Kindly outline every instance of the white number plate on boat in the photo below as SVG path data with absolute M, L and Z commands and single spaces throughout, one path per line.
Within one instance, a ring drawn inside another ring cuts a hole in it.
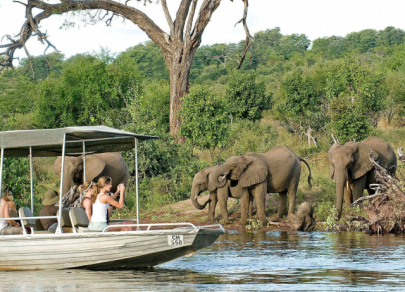
M 168 235 L 168 245 L 173 246 L 179 246 L 184 245 L 184 242 L 183 235 Z

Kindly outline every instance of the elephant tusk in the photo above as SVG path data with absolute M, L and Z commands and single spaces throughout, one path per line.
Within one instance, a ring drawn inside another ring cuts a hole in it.
M 198 196 L 197 194 L 194 198 L 196 201 L 198 197 Z
M 226 177 L 226 175 L 223 175 L 221 178 L 222 182 Z
M 347 186 L 347 190 L 349 191 L 349 186 L 348 181 L 346 182 Z

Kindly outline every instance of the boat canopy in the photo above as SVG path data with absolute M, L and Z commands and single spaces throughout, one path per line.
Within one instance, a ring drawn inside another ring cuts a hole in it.
M 142 135 L 115 129 L 105 126 L 78 126 L 76 127 L 71 127 L 52 129 L 26 130 L 10 131 L 0 132 L 0 148 L 4 150 L 4 157 L 26 157 L 30 155 L 30 147 L 32 157 L 39 157 L 62 156 L 62 146 L 65 136 L 65 155 L 72 156 L 78 156 L 83 155 L 83 143 L 85 143 L 85 153 L 88 154 L 106 152 L 113 152 L 131 150 L 135 149 L 135 139 L 140 140 L 146 140 L 159 139 L 155 136 Z

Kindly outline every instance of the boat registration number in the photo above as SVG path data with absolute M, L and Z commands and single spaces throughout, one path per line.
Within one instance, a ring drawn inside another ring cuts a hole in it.
M 173 246 L 179 246 L 184 245 L 184 242 L 183 235 L 168 235 L 168 245 Z

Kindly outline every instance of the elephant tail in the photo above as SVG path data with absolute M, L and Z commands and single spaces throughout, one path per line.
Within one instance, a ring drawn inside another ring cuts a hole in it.
M 304 159 L 298 156 L 297 156 L 299 160 L 300 161 L 304 162 L 308 168 L 309 172 L 308 179 L 308 183 L 310 187 L 312 187 L 311 180 L 312 179 L 310 166 L 308 164 Z

